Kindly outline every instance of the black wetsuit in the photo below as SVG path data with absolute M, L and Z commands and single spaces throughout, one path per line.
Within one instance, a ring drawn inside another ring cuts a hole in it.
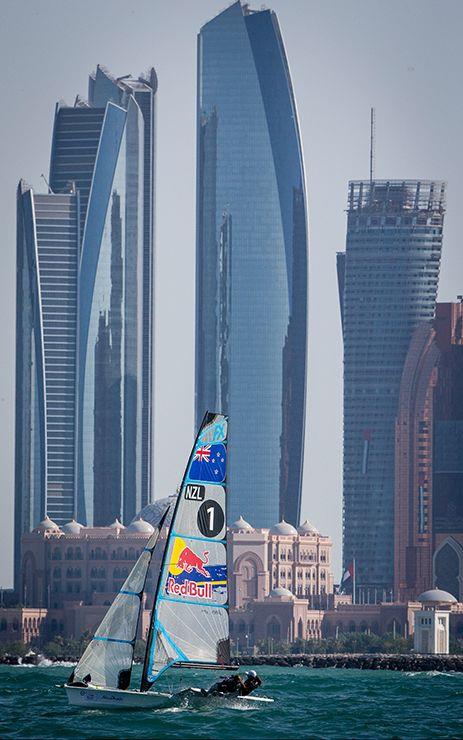
M 75 675 L 74 670 L 68 680 L 68 685 L 76 687 L 81 687 L 86 688 L 91 681 L 91 675 L 89 674 L 85 676 L 82 680 L 75 680 L 74 675 Z
M 243 687 L 241 692 L 241 696 L 246 696 L 259 687 L 262 683 L 261 679 L 257 676 L 253 677 L 254 676 L 250 676 L 243 682 Z
M 261 685 L 261 680 L 257 677 L 248 677 L 244 683 L 239 675 L 232 675 L 213 685 L 210 689 L 205 692 L 206 695 L 210 696 L 222 694 L 234 694 L 240 696 L 246 696 Z

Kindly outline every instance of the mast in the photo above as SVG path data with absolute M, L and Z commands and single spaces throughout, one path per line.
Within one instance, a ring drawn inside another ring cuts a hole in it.
M 374 169 L 375 142 L 375 108 L 372 107 L 370 110 L 370 173 L 369 171 L 370 179 L 370 189 L 373 181 Z
M 143 605 L 143 595 L 146 587 L 146 583 L 148 575 L 149 569 L 151 565 L 153 554 L 160 537 L 163 526 L 170 508 L 170 505 L 163 514 L 157 526 L 158 532 L 158 538 L 155 543 L 151 550 L 149 563 L 146 571 L 142 588 L 139 594 L 140 602 L 140 606 L 137 619 L 135 634 L 135 638 L 133 646 L 132 661 L 132 669 L 134 657 L 136 641 L 140 623 Z
M 151 614 L 149 631 L 146 645 L 145 654 L 140 689 L 141 693 L 149 690 L 152 684 L 147 678 L 150 651 L 152 644 L 154 632 L 155 615 L 160 587 L 169 548 L 169 543 L 171 536 L 172 527 L 170 527 L 165 546 L 161 563 Z M 190 465 L 194 454 L 198 439 L 203 429 L 216 415 L 206 411 L 194 441 L 182 479 L 177 498 L 172 515 L 171 521 L 173 522 L 181 499 L 181 495 Z

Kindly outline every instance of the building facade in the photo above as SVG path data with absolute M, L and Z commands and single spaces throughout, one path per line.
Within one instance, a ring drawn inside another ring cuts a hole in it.
M 349 183 L 347 235 L 345 257 L 337 257 L 343 322 L 344 360 L 344 461 L 343 484 L 344 507 L 343 558 L 346 567 L 355 558 L 357 587 L 377 593 L 380 599 L 393 588 L 394 538 L 395 424 L 402 372 L 411 337 L 419 322 L 434 319 L 441 253 L 445 198 L 445 183 L 422 181 L 368 181 Z
M 231 522 L 242 515 L 264 528 L 283 518 L 295 525 L 299 523 L 304 440 L 306 367 L 307 361 L 307 223 L 304 172 L 296 109 L 287 61 L 276 15 L 271 10 L 254 11 L 237 1 L 201 28 L 198 40 L 196 315 L 196 420 L 197 426 L 206 409 L 216 409 L 230 416 L 229 515 Z
M 125 528 L 118 520 L 106 527 L 85 527 L 73 519 L 60 527 L 48 517 L 22 538 L 20 602 L 22 606 L 0 612 L 0 641 L 21 639 L 26 642 L 50 639 L 58 634 L 68 637 L 77 637 L 86 631 L 94 631 L 126 579 L 164 510 L 172 501 L 172 497 L 146 507 L 143 512 L 146 519 L 139 517 Z M 255 529 L 241 518 L 227 532 L 229 583 L 229 600 L 231 611 L 231 635 L 238 650 L 247 644 L 269 637 L 275 641 L 292 641 L 299 636 L 308 639 L 321 637 L 322 611 L 350 598 L 334 595 L 331 562 L 332 540 L 322 535 L 307 521 L 297 529 L 283 521 L 270 529 Z M 163 529 L 149 572 L 144 600 L 144 614 L 139 636 L 146 635 L 167 530 Z M 291 614 L 295 603 L 298 619 Z M 252 619 L 248 631 L 243 628 Z
M 310 522 L 306 521 L 297 529 L 283 520 L 269 529 L 254 528 L 241 517 L 231 527 L 228 534 L 229 553 L 230 589 L 229 601 L 231 606 L 239 609 L 246 608 L 251 601 L 261 601 L 268 597 L 274 589 L 285 589 L 301 599 L 305 599 L 318 606 L 328 604 L 328 596 L 333 594 L 333 578 L 331 562 L 332 540 L 328 537 L 320 534 Z
M 395 534 L 394 585 L 396 597 L 401 600 L 416 598 L 418 594 L 435 586 L 450 592 L 458 600 L 463 600 L 463 504 L 461 494 L 463 483 L 463 303 L 438 303 L 434 321 L 421 323 L 414 331 L 404 366 L 401 383 L 396 428 Z
M 18 191 L 17 302 L 15 579 L 18 585 L 20 537 L 48 514 L 60 525 L 74 517 L 87 524 L 104 524 L 117 517 L 128 522 L 151 499 L 154 199 L 154 144 L 156 77 L 153 69 L 147 77 L 114 79 L 99 66 L 91 79 L 89 101 L 77 98 L 74 105 L 57 104 L 53 132 L 48 195 L 37 195 L 21 181 Z
M 229 581 L 230 631 L 234 652 L 247 652 L 257 645 L 269 652 L 277 651 L 280 644 L 331 637 L 353 632 L 363 632 L 407 637 L 413 633 L 415 612 L 421 608 L 418 601 L 412 601 L 377 604 L 352 604 L 351 596 L 334 592 L 331 565 L 331 541 L 306 521 L 297 531 L 284 521 L 269 529 L 255 529 L 241 518 L 227 532 Z M 153 531 L 153 525 L 139 517 L 126 528 L 117 520 L 107 527 L 84 527 L 74 520 L 60 526 L 47 518 L 22 539 L 20 605 L 6 609 L 0 604 L 0 642 L 24 641 L 42 644 L 58 635 L 71 638 L 95 631 Z M 148 574 L 139 637 L 146 638 L 166 534 L 165 528 Z M 453 634 L 459 638 L 463 633 L 463 603 L 451 605 L 450 623 Z M 156 524 L 165 508 L 173 501 L 169 497 L 144 510 L 146 515 Z
M 59 521 L 67 521 L 75 514 L 75 499 L 76 459 L 75 455 L 77 423 L 75 409 L 77 386 L 77 295 L 79 199 L 76 193 L 53 195 L 37 195 L 22 181 L 18 187 L 17 200 L 17 294 L 15 474 L 15 586 L 19 572 L 21 535 L 32 529 L 48 509 Z
M 96 71 L 90 75 L 88 95 L 89 104 L 96 108 L 103 108 L 110 101 L 125 107 L 128 99 L 133 98 L 143 119 L 142 150 L 142 164 L 137 164 L 143 169 L 142 182 L 142 229 L 141 280 L 141 303 L 142 323 L 140 344 L 141 344 L 141 485 L 140 491 L 141 505 L 145 506 L 152 501 L 152 479 L 153 413 L 154 354 L 153 350 L 154 334 L 155 197 L 156 155 L 156 118 L 158 81 L 154 67 L 137 79 L 127 76 L 115 78 L 104 68 L 98 64 Z M 109 520 L 103 516 L 101 521 Z
M 22 537 L 21 580 L 20 599 L 24 606 L 54 609 L 64 609 L 75 603 L 91 606 L 108 606 L 121 588 L 154 529 L 149 523 L 142 519 L 136 519 L 126 528 L 117 519 L 108 527 L 84 527 L 73 519 L 60 527 L 47 516 L 34 530 Z M 162 542 L 166 535 L 165 530 L 161 535 L 161 544 L 156 550 L 148 578 L 145 599 L 146 608 L 150 608 L 156 583 L 156 574 L 159 570 L 163 547 Z

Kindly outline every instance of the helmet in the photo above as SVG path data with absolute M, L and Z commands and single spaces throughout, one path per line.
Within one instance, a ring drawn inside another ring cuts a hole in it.
M 257 678 L 257 674 L 255 670 L 249 670 L 251 671 L 246 671 L 245 674 L 246 676 L 255 678 L 256 676 Z

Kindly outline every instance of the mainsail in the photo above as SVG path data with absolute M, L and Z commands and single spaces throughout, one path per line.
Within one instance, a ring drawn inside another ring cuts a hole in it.
M 143 672 L 141 689 L 145 691 L 170 665 L 194 663 L 204 667 L 222 665 L 229 662 L 229 628 L 226 555 L 226 494 L 225 490 L 228 422 L 225 416 L 207 412 L 204 418 L 192 451 L 175 507 L 158 583 Z
M 102 687 L 125 689 L 129 686 L 136 638 L 148 570 L 161 529 L 167 515 L 166 511 L 155 531 L 151 536 L 136 563 L 83 654 L 71 677 L 70 682 L 85 681 Z

